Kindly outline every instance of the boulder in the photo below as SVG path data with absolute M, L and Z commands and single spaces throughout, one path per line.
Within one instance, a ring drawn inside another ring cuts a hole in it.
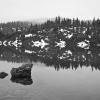
M 17 68 L 12 68 L 11 73 L 11 81 L 13 82 L 20 83 L 25 85 L 29 85 L 33 83 L 32 79 L 31 78 L 31 71 L 33 64 L 23 64 L 23 65 Z
M 20 78 L 18 77 L 22 78 L 26 77 L 25 78 L 27 77 L 31 77 L 31 71 L 33 64 L 24 64 L 20 67 L 16 68 L 12 68 L 11 73 L 12 77 L 17 78 L 17 77 Z

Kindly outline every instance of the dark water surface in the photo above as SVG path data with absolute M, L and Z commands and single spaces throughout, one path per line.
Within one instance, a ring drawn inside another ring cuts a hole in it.
M 4 61 L 0 61 L 0 71 L 8 73 L 8 76 L 3 79 L 0 79 L 0 100 L 100 100 L 100 71 L 95 69 L 92 71 L 91 67 L 87 67 L 83 66 L 82 68 L 80 67 L 77 68 L 77 70 L 71 68 L 67 69 L 61 69 L 58 71 L 55 70 L 53 66 L 51 66 L 47 67 L 46 65 L 39 62 L 31 62 L 33 63 L 33 67 L 31 73 L 32 78 L 33 82 L 31 85 L 25 85 L 17 83 L 10 81 L 11 77 L 11 76 L 10 72 L 13 67 L 17 67 L 16 68 L 22 65 L 24 63 L 13 63 Z

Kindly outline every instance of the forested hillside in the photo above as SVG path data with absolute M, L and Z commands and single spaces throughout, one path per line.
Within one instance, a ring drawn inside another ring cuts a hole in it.
M 21 43 L 27 44 L 27 40 L 30 44 L 30 41 L 34 41 L 36 43 L 37 40 L 39 46 L 40 44 L 44 46 L 44 44 L 42 43 L 48 44 L 52 46 L 59 45 L 57 46 L 64 47 L 77 46 L 82 48 L 98 46 L 99 48 L 100 44 L 100 21 L 99 19 L 87 20 L 79 20 L 78 18 L 74 19 L 75 18 L 71 19 L 67 18 L 56 17 L 55 20 L 48 20 L 45 22 L 40 24 L 36 24 L 34 25 L 30 23 L 26 22 L 17 22 L 1 23 L 0 26 L 0 36 L 1 42 L 5 43 L 5 39 L 8 41 L 6 42 L 10 41 L 10 39 L 14 41 L 16 40 L 16 38 L 23 42 Z

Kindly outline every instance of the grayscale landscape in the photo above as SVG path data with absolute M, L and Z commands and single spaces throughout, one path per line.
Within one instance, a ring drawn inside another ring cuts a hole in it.
M 0 18 L 0 100 L 100 100 L 100 87 L 99 89 L 100 81 L 100 27 L 99 0 L 58 0 L 27 0 L 0 0 L 0 13 L 1 11 Z

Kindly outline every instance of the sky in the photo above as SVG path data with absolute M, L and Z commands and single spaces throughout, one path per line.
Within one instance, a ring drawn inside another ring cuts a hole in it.
M 94 17 L 96 18 L 100 18 L 100 0 L 0 0 L 0 22 L 14 21 L 21 20 L 29 20 L 45 18 L 55 18 L 53 17 L 59 16 L 69 18 L 76 18 L 78 17 L 80 19 L 93 19 Z

